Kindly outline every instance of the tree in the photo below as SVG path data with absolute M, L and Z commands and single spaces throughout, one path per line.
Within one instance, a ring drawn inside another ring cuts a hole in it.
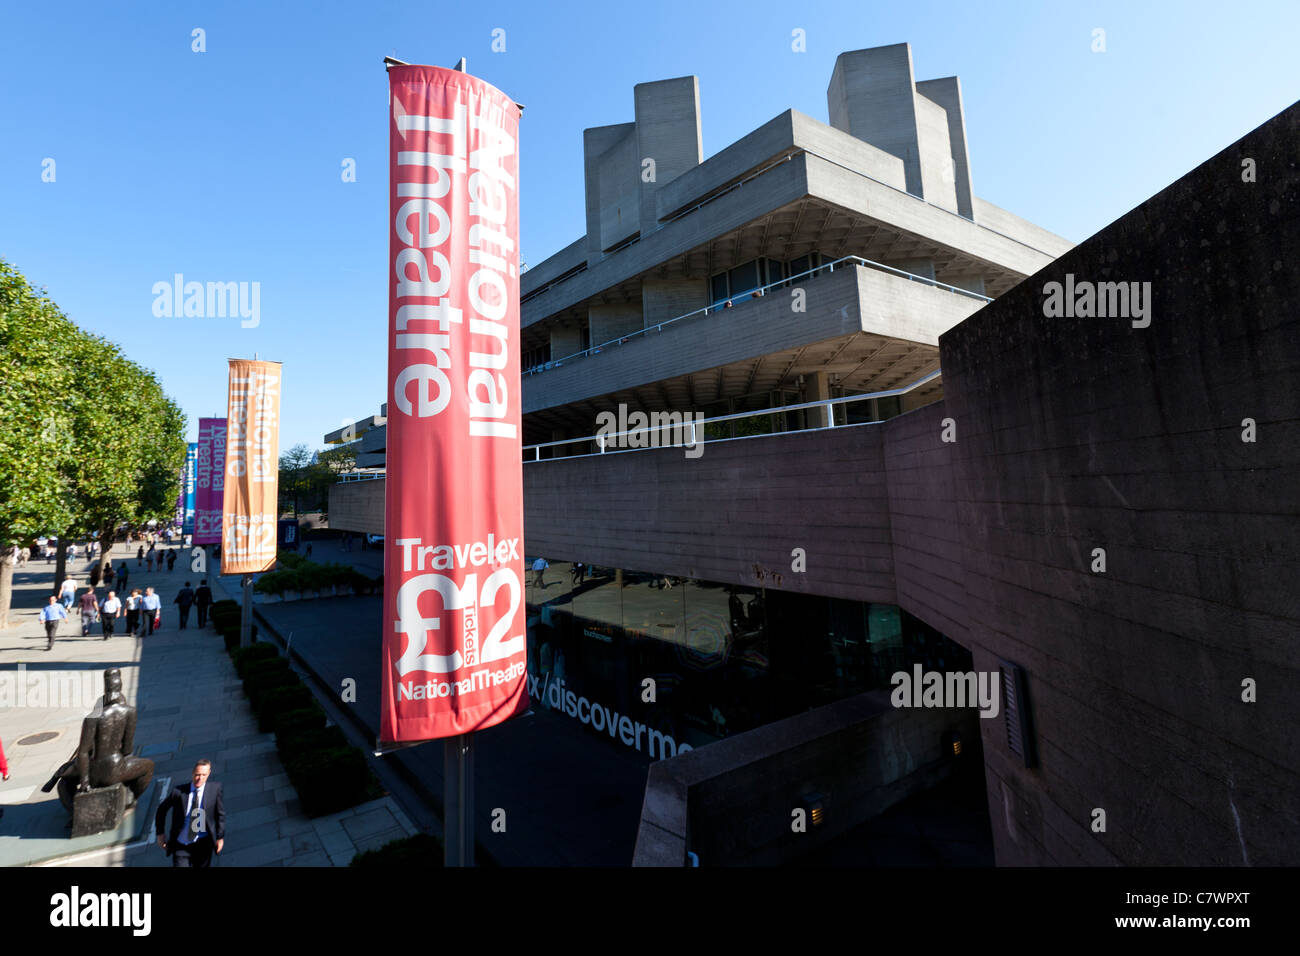
M 0 480 L 0 628 L 6 623 L 13 575 L 9 549 L 42 533 L 59 534 L 56 583 L 65 576 L 67 541 L 97 529 L 104 545 L 102 563 L 118 526 L 167 515 L 179 489 L 179 472 L 185 456 L 184 414 L 164 393 L 155 376 L 125 357 L 115 344 L 80 330 L 43 295 L 35 294 L 21 274 L 0 260 Z
M 297 519 L 299 512 L 299 502 L 309 492 L 308 472 L 314 456 L 306 444 L 298 444 L 281 454 L 279 460 L 279 487 L 281 496 L 286 503 L 292 502 L 293 517 Z
M 70 437 L 70 423 L 65 400 L 72 386 L 73 370 L 67 359 L 68 343 L 80 332 L 43 293 L 36 292 L 16 269 L 0 258 L 0 627 L 5 627 L 11 599 L 13 565 L 11 548 L 33 545 L 35 537 L 61 529 L 71 518 L 61 466 Z

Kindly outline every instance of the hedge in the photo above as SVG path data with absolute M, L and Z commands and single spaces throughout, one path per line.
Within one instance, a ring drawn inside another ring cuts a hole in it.
M 285 765 L 287 774 L 297 790 L 304 814 L 309 817 L 316 817 L 340 811 L 365 801 L 370 794 L 372 777 L 361 751 L 349 746 L 312 750 L 290 755 Z
M 421 834 L 389 842 L 382 847 L 356 854 L 349 865 L 355 867 L 388 867 L 439 868 L 444 866 L 445 851 L 442 842 L 431 834 Z
M 282 686 L 267 690 L 262 697 L 258 713 L 259 732 L 271 732 L 276 730 L 281 715 L 308 707 L 314 700 L 311 690 L 299 681 L 296 685 Z
M 224 630 L 222 634 L 227 651 L 232 652 L 240 648 L 240 628 L 237 626 L 232 629 Z M 258 626 L 254 624 L 250 626 L 250 642 L 257 642 Z
M 257 675 L 250 675 L 244 678 L 244 691 L 255 714 L 260 714 L 264 698 L 270 691 L 283 687 L 289 687 L 302 685 L 298 675 L 291 670 L 279 670 Z
M 279 657 L 277 649 L 273 644 L 263 642 L 251 645 L 247 648 L 236 648 L 231 655 L 236 671 L 242 680 L 246 675 L 246 670 L 252 663 L 266 659 L 275 659 Z
M 314 700 L 309 707 L 282 713 L 278 719 L 275 733 L 278 749 L 283 749 L 283 742 L 299 737 L 308 732 L 324 729 L 327 721 L 326 713 Z

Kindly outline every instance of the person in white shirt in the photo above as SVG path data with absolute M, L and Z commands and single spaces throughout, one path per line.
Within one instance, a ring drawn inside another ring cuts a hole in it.
M 106 640 L 113 635 L 116 619 L 122 612 L 122 604 L 114 591 L 110 590 L 107 596 L 100 606 L 103 635 L 103 639 Z
M 70 579 L 65 579 L 61 586 L 60 593 L 60 599 L 66 611 L 70 609 L 76 598 L 76 586 L 74 581 Z

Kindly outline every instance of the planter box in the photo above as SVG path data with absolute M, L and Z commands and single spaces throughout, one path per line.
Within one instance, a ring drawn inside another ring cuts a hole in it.
M 284 592 L 282 600 L 287 602 L 300 600 L 303 596 L 300 592 L 293 590 L 288 590 Z

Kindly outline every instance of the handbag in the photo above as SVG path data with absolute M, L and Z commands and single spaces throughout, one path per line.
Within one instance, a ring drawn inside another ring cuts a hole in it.
M 161 609 L 155 612 L 154 619 L 154 630 L 161 630 L 162 620 Z

